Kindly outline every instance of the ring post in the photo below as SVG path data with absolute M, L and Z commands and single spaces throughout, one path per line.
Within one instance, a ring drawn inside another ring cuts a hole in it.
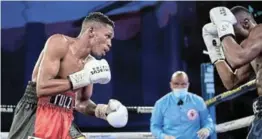
M 212 64 L 210 63 L 202 63 L 201 66 L 201 82 L 202 96 L 204 100 L 207 100 L 214 97 L 215 96 L 215 92 L 214 75 L 214 68 Z M 209 112 L 213 120 L 214 124 L 216 124 L 216 112 L 215 105 L 208 107 Z M 217 135 L 215 131 L 209 138 L 212 139 L 217 139 Z

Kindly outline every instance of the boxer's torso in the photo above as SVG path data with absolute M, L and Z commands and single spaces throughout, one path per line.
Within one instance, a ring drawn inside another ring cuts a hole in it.
M 259 96 L 262 96 L 262 53 L 260 53 L 260 55 L 254 59 L 251 63 L 252 67 L 256 74 L 256 80 L 258 81 L 256 81 L 258 93 Z M 253 30 L 253 31 L 257 30 L 261 30 L 262 29 L 262 25 L 260 24 L 256 26 Z M 262 35 L 262 31 L 261 33 L 255 33 L 257 34 L 253 33 L 252 35 L 256 35 L 260 36 Z M 244 42 L 248 40 L 246 40 L 242 43 L 246 43 Z M 260 47 L 262 47 L 261 45 Z
M 68 47 L 68 50 L 65 56 L 61 59 L 60 64 L 60 68 L 56 77 L 54 78 L 61 79 L 66 79 L 68 75 L 69 75 L 75 72 L 82 70 L 84 66 L 85 62 L 84 60 L 80 60 L 75 57 L 72 52 L 70 46 L 71 48 L 74 44 L 74 42 L 73 38 L 65 37 L 65 40 L 61 40 L 63 41 L 67 40 L 67 45 L 69 46 L 65 46 L 63 47 Z M 47 96 L 39 98 L 39 103 L 43 104 L 44 103 L 51 103 L 63 108 L 72 108 L 74 104 L 75 101 L 74 96 L 75 98 L 75 93 L 71 91 L 67 91 L 69 92 L 60 92 L 62 93 L 54 96 Z M 33 71 L 32 77 L 32 81 L 36 82 L 37 80 L 38 72 L 44 53 L 44 51 L 42 51 L 37 62 Z M 75 91 L 80 91 L 80 89 L 79 89 Z

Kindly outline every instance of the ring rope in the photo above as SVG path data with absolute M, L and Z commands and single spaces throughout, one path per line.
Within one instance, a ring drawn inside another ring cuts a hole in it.
M 231 121 L 220 124 L 216 126 L 216 129 L 217 133 L 221 133 L 234 130 L 246 127 L 250 125 L 251 125 L 251 124 L 254 119 L 254 115 L 252 115 L 247 117 L 246 117 Z
M 216 105 L 222 102 L 233 99 L 248 92 L 256 89 L 255 80 L 252 80 L 244 84 L 239 87 L 232 90 L 227 91 L 223 93 L 205 101 L 206 105 L 209 107 L 213 105 Z M 130 112 L 134 112 L 143 114 L 147 113 L 151 113 L 153 109 L 153 107 L 149 106 L 127 106 L 128 111 Z
M 256 89 L 255 82 L 255 80 L 252 80 L 237 88 L 223 93 L 205 101 L 206 105 L 209 106 L 216 105 L 227 100 L 230 100 L 247 92 Z M 123 132 L 119 133 L 113 132 L 115 133 L 84 133 L 84 135 L 90 139 L 104 138 L 109 138 L 120 139 L 128 137 L 128 138 L 137 139 L 155 139 L 151 133 L 149 132 Z M 238 129 L 246 127 L 250 125 L 254 118 L 253 114 L 252 116 L 250 116 L 231 121 L 223 123 L 216 125 L 216 131 L 217 133 L 221 133 Z M 148 106 L 144 107 L 140 107 L 139 106 L 135 107 L 127 107 L 129 111 L 134 112 L 134 111 L 138 113 L 151 113 L 153 108 L 153 107 Z M 8 132 L 0 132 L 0 137 L 4 139 L 7 138 Z

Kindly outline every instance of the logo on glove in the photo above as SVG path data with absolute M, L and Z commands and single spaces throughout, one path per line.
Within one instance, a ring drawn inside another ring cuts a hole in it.
M 227 16 L 225 9 L 226 8 L 220 8 L 220 14 L 226 16 Z
M 101 66 L 93 68 L 92 69 L 91 73 L 92 75 L 95 74 L 103 72 L 108 72 L 109 70 L 108 66 Z

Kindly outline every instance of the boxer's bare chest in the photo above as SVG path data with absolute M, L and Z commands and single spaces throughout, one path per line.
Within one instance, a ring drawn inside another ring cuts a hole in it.
M 256 75 L 256 79 L 257 87 L 258 95 L 260 95 L 261 97 L 262 93 L 262 54 L 261 54 L 257 57 L 252 61 L 251 60 L 251 65 L 252 65 L 254 72 L 255 70 Z
M 79 71 L 83 69 L 85 62 L 84 60 L 81 60 L 75 57 L 70 50 L 68 52 L 62 60 L 61 59 L 60 67 L 57 77 L 62 78 L 67 78 L 67 76 L 71 74 Z

